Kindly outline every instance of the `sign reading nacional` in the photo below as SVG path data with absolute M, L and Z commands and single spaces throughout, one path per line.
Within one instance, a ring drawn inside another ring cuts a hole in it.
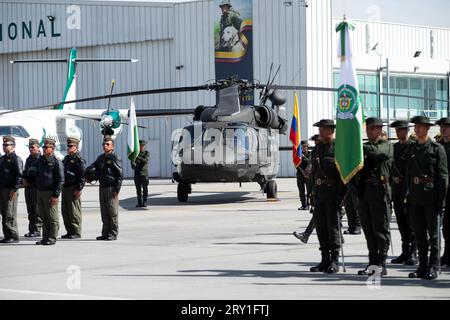
M 17 39 L 35 39 L 51 37 L 51 38 L 60 37 L 62 33 L 55 27 L 55 17 L 50 16 L 38 20 L 30 21 L 15 21 L 4 23 L 0 21 L 0 42 L 7 41 L 13 41 Z

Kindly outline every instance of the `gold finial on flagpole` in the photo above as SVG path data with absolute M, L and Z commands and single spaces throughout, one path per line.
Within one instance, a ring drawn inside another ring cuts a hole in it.
M 343 15 L 343 20 L 346 21 L 346 14 Z

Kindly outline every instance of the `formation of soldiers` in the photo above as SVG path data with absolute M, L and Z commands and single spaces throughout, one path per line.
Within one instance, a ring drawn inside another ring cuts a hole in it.
M 66 239 L 80 239 L 82 232 L 82 218 L 81 197 L 85 182 L 99 181 L 99 196 L 102 221 L 103 225 L 101 235 L 95 239 L 99 240 L 116 240 L 118 235 L 118 210 L 119 202 L 118 197 L 123 179 L 122 162 L 114 151 L 114 140 L 106 135 L 103 140 L 103 153 L 87 168 L 79 152 L 78 148 L 80 141 L 76 138 L 71 137 L 67 138 L 67 154 L 62 161 L 58 160 L 54 154 L 56 144 L 54 139 L 45 139 L 42 146 L 43 154 L 40 153 L 40 142 L 35 139 L 29 139 L 29 148 L 30 154 L 23 167 L 22 159 L 15 154 L 15 139 L 11 136 L 4 136 L 3 141 L 3 148 L 4 154 L 0 159 L 0 210 L 4 237 L 0 243 L 19 243 L 19 235 L 17 223 L 17 205 L 19 193 L 19 188 L 24 187 L 25 198 L 29 221 L 28 232 L 24 237 L 33 238 L 43 238 L 35 244 L 42 245 L 55 245 L 59 230 L 59 222 L 58 207 L 61 197 L 61 211 L 66 232 L 61 238 Z M 147 166 L 149 155 L 145 148 L 145 141 L 140 140 L 141 151 L 135 163 L 135 179 L 138 196 L 138 206 L 146 206 L 148 191 L 148 177 Z
M 417 270 L 409 274 L 410 278 L 436 279 L 443 265 L 450 266 L 450 192 L 448 192 L 448 169 L 450 165 L 450 118 L 442 118 L 434 124 L 426 116 L 416 116 L 408 121 L 398 120 L 391 123 L 390 127 L 395 129 L 398 141 L 394 144 L 389 142 L 383 130 L 383 123 L 380 118 L 372 117 L 366 119 L 366 132 L 368 141 L 363 144 L 364 166 L 346 186 L 342 182 L 334 158 L 334 138 L 335 124 L 333 120 L 324 119 L 314 124 L 320 130 L 312 153 L 307 150 L 307 141 L 302 142 L 303 152 L 302 164 L 297 169 L 297 179 L 302 206 L 299 210 L 311 209 L 313 217 L 304 233 L 294 232 L 294 236 L 306 244 L 313 229 L 316 228 L 320 247 L 321 257 L 320 263 L 309 270 L 312 272 L 334 273 L 339 272 L 339 258 L 343 237 L 340 229 L 342 217 L 345 211 L 348 217 L 349 228 L 343 234 L 361 234 L 361 226 L 367 243 L 368 255 L 368 266 L 357 274 L 367 276 L 377 273 L 382 276 L 387 275 L 386 261 L 391 243 L 390 225 L 393 206 L 401 238 L 402 246 L 402 254 L 390 262 L 394 264 L 418 265 Z M 434 142 L 428 135 L 431 126 L 440 125 L 440 135 Z M 444 254 L 440 258 L 440 233 L 441 225 L 445 243 Z M 409 135 L 410 122 L 414 125 L 414 135 Z M 305 196 L 305 186 L 309 193 Z

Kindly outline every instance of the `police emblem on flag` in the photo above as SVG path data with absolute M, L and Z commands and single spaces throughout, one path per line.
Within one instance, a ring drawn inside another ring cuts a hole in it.
M 346 85 L 342 85 L 338 90 L 338 94 L 339 96 L 338 100 L 337 113 L 337 118 L 345 120 L 350 119 L 350 120 L 354 118 L 358 110 L 359 100 L 359 96 L 356 89 L 350 86 Z

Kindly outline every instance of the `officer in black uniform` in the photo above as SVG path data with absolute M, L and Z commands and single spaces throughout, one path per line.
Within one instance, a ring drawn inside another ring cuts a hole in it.
M 35 163 L 37 170 L 36 184 L 37 186 L 37 198 L 39 214 L 40 214 L 43 221 L 43 231 L 42 233 L 43 239 L 35 243 L 38 245 L 54 245 L 56 242 L 59 230 L 59 222 L 58 207 L 59 197 L 61 193 L 64 182 L 64 170 L 62 162 L 55 157 L 54 153 L 56 142 L 54 139 L 48 138 L 44 140 L 43 154 Z
M 300 164 L 297 168 L 296 176 L 297 180 L 297 185 L 299 192 L 300 201 L 302 206 L 297 210 L 309 210 L 309 204 L 311 193 L 310 175 L 311 169 L 311 165 L 309 156 L 309 146 L 307 141 L 301 141 L 302 155 L 302 159 Z
M 386 260 L 390 243 L 391 198 L 390 178 L 392 169 L 393 155 L 393 148 L 392 144 L 381 137 L 383 123 L 381 118 L 374 117 L 366 118 L 366 130 L 369 141 L 363 144 L 364 160 L 364 167 L 358 174 L 360 175 L 359 184 L 359 212 L 364 233 L 367 243 L 369 263 L 367 268 L 358 272 L 359 275 L 368 275 L 376 271 L 369 271 L 369 266 L 378 266 L 381 276 L 387 275 L 386 264 Z
M 419 261 L 419 266 L 417 270 L 409 274 L 409 278 L 423 278 L 428 280 L 432 280 L 438 278 L 439 262 L 439 239 L 438 220 L 445 209 L 445 205 L 448 183 L 448 176 L 447 157 L 444 147 L 440 144 L 431 140 L 428 134 L 430 127 L 434 125 L 427 116 L 416 116 L 409 121 L 415 124 L 414 129 L 417 139 L 417 143 L 410 148 L 410 154 L 407 165 L 407 194 L 409 207 L 410 219 L 415 236 L 418 249 Z
M 100 240 L 105 240 L 107 241 L 116 240 L 118 235 L 118 214 L 119 200 L 118 198 L 123 179 L 122 162 L 114 151 L 114 140 L 109 136 L 105 136 L 103 140 L 103 152 L 90 167 L 86 169 L 87 173 L 91 171 L 91 167 L 95 167 L 96 177 L 100 183 L 99 192 L 100 204 L 102 223 L 103 221 L 102 234 L 95 239 Z
M 15 148 L 15 138 L 11 136 L 3 136 L 3 150 L 5 154 L 0 159 L 0 210 L 2 221 L 2 225 L 4 237 L 0 242 L 1 243 L 15 243 L 19 242 L 19 238 L 17 222 L 17 213 L 18 191 L 20 187 L 22 177 L 23 163 L 20 157 L 17 156 L 14 150 Z
M 62 192 L 62 207 L 61 211 L 65 227 L 67 233 L 60 238 L 66 239 L 77 239 L 81 238 L 82 217 L 81 204 L 81 193 L 84 187 L 85 183 L 84 177 L 85 173 L 85 162 L 78 151 L 79 139 L 75 137 L 67 137 L 67 154 L 63 160 L 65 180 Z
M 339 232 L 338 211 L 346 191 L 346 188 L 341 179 L 335 162 L 334 153 L 334 136 L 335 125 L 333 120 L 323 119 L 313 125 L 319 128 L 320 142 L 313 151 L 311 156 L 312 166 L 312 176 L 314 183 L 314 211 L 313 215 L 316 224 L 317 234 L 319 240 L 322 259 L 318 265 L 310 269 L 311 272 L 320 272 L 335 273 L 339 271 L 338 261 L 340 245 L 339 237 L 341 237 Z
M 37 160 L 41 157 L 40 148 L 39 140 L 31 138 L 29 141 L 29 148 L 30 154 L 26 160 L 24 169 L 23 174 L 23 183 L 25 191 L 25 199 L 27 208 L 29 224 L 28 228 L 29 232 L 23 236 L 27 237 L 41 237 L 42 220 L 39 214 L 37 203 L 37 192 L 36 183 L 37 169 L 35 165 Z
M 149 152 L 145 148 L 146 142 L 143 140 L 139 140 L 140 152 L 135 160 L 135 162 L 131 164 L 132 168 L 134 171 L 134 180 L 138 201 L 137 207 L 147 207 L 148 189 L 149 182 L 148 177 L 148 172 Z
M 444 253 L 441 259 L 441 266 L 445 266 L 450 267 L 450 192 L 447 192 L 446 205 L 443 220 L 443 237 L 445 241 Z M 450 168 L 450 117 L 446 117 L 442 118 L 436 122 L 440 127 L 440 138 L 438 142 L 443 146 L 446 152 L 447 158 L 447 167 Z
M 400 256 L 392 260 L 391 263 L 396 264 L 400 264 L 413 265 L 417 264 L 417 251 L 409 216 L 408 207 L 406 203 L 406 181 L 405 181 L 408 157 L 411 145 L 415 143 L 414 141 L 408 138 L 409 124 L 409 120 L 398 120 L 391 123 L 390 127 L 395 128 L 397 136 L 398 142 L 394 144 L 394 158 L 392 176 L 392 190 L 395 216 L 401 236 L 402 246 L 402 252 Z

